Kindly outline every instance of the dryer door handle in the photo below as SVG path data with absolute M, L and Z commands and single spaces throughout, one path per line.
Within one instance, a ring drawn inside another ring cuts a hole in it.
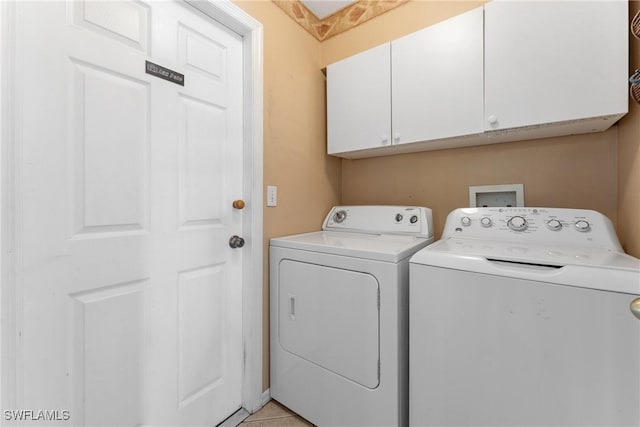
M 295 320 L 295 305 L 296 299 L 295 301 L 295 296 L 291 295 L 289 295 L 289 317 L 291 320 Z

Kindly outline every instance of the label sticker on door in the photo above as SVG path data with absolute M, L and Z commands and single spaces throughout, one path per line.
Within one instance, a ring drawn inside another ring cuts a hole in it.
M 175 71 L 169 69 L 156 64 L 146 60 L 146 73 L 163 79 L 179 85 L 184 86 L 184 75 Z

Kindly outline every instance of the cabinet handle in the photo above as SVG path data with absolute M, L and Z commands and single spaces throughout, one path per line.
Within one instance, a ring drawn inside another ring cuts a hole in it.
M 400 133 L 398 132 L 397 131 L 394 135 L 394 143 L 398 143 L 400 140 Z
M 498 120 L 496 116 L 494 115 L 489 115 L 487 119 L 489 123 L 489 124 L 493 125 L 497 123 Z
M 389 141 L 389 139 L 388 135 L 384 134 L 381 137 L 382 145 L 387 145 Z

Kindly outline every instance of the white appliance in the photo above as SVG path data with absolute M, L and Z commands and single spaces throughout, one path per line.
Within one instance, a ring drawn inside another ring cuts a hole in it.
M 640 303 L 640 260 L 624 254 L 609 220 L 597 212 L 585 210 L 541 208 L 480 208 L 455 210 L 449 214 L 441 240 L 416 254 L 410 263 L 410 424 L 417 426 L 535 425 L 540 426 L 640 426 L 640 321 L 629 310 Z
M 273 398 L 318 426 L 392 426 L 408 424 L 408 281 L 410 256 L 433 241 L 432 213 L 429 208 L 397 206 L 339 206 L 332 209 L 325 219 L 322 231 L 270 239 L 270 324 L 271 366 L 270 393 Z

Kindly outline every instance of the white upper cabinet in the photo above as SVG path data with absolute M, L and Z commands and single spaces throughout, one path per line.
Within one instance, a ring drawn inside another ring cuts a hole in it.
M 623 0 L 579 1 L 558 0 L 550 1 L 494 0 L 478 8 L 329 66 L 327 72 L 328 152 L 343 157 L 356 158 L 593 132 L 607 129 L 628 111 L 628 2 Z
M 391 42 L 392 96 L 392 118 L 393 144 L 400 144 L 477 134 L 484 132 L 483 63 L 483 9 L 478 8 Z
M 391 144 L 391 95 L 390 44 L 387 43 L 327 66 L 327 122 L 328 154 L 336 154 L 378 147 L 383 147 Z
M 593 125 L 593 130 L 604 130 L 627 111 L 628 5 L 626 1 L 611 0 L 607 1 L 495 1 L 485 4 L 485 125 L 487 130 L 507 129 L 606 116 L 613 116 Z

